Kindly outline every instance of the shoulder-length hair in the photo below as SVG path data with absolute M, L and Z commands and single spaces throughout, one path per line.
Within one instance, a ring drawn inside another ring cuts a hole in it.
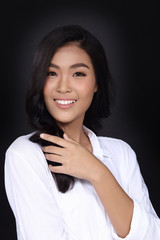
M 54 118 L 48 112 L 44 102 L 43 91 L 44 86 L 48 70 L 49 65 L 53 56 L 58 48 L 70 42 L 74 42 L 89 55 L 94 69 L 98 91 L 94 95 L 92 102 L 89 108 L 86 112 L 84 120 L 84 125 L 94 131 L 94 132 L 101 127 L 100 120 L 101 118 L 105 118 L 110 115 L 111 93 L 111 88 L 112 84 L 111 77 L 108 67 L 107 61 L 104 50 L 100 42 L 90 33 L 85 29 L 80 26 L 74 25 L 67 26 L 63 26 L 55 29 L 49 33 L 43 38 L 38 47 L 35 56 L 33 66 L 32 80 L 31 85 L 26 97 L 26 109 L 28 116 L 29 122 L 34 130 L 35 132 L 30 139 L 32 141 L 38 143 L 42 146 L 46 145 L 50 145 L 52 144 L 40 139 L 39 134 L 45 132 L 54 135 L 63 136 L 62 130 L 58 127 Z M 64 193 L 74 184 L 75 179 L 71 176 L 63 174 L 57 174 L 51 173 L 54 177 L 57 184 L 58 190 Z

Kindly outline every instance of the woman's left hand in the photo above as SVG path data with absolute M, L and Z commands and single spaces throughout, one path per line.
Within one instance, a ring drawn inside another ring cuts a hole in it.
M 59 173 L 66 174 L 82 179 L 85 179 L 91 182 L 97 177 L 100 171 L 100 170 L 105 168 L 105 165 L 100 161 L 87 149 L 83 147 L 83 146 L 71 139 L 65 134 L 64 135 L 64 139 L 59 137 L 47 134 L 43 134 L 39 135 L 45 140 L 49 141 L 58 145 L 62 147 L 62 148 L 54 146 L 46 146 L 42 148 L 43 151 L 47 160 L 63 164 L 60 166 L 55 166 L 49 165 L 50 170 L 55 173 Z

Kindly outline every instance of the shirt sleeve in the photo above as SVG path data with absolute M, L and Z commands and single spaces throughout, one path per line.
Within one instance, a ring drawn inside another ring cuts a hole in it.
M 146 186 L 142 176 L 140 170 L 136 157 L 135 153 L 128 144 L 127 144 L 122 141 L 122 145 L 124 156 L 124 160 L 125 158 L 123 169 L 126 169 L 123 173 L 124 181 L 128 182 L 126 187 L 125 185 L 125 189 L 129 196 L 133 199 L 134 205 L 133 215 L 129 234 L 124 238 L 123 239 L 127 240 L 131 240 L 135 239 L 140 240 L 159 240 L 160 238 L 160 220 L 154 210 L 150 200 L 148 190 Z M 123 238 L 121 238 L 115 233 L 114 228 L 112 232 L 113 236 L 113 240 L 120 240 Z
M 58 192 L 54 183 L 53 179 L 43 155 L 42 151 L 39 147 L 31 148 L 26 146 L 21 148 L 21 143 L 18 150 L 13 147 L 9 148 L 6 153 L 5 166 L 5 186 L 8 199 L 16 220 L 17 234 L 18 240 L 63 240 L 72 240 L 73 238 L 69 236 L 66 230 L 63 220 L 59 204 L 58 203 Z

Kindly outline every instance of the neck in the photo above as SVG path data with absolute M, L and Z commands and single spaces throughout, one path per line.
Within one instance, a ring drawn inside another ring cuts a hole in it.
M 84 132 L 83 127 L 83 121 L 80 121 L 80 119 L 76 120 L 78 121 L 74 121 L 69 123 L 58 123 L 59 127 L 68 135 L 68 137 L 79 143 L 84 147 L 91 151 L 92 151 L 92 149 L 91 144 L 89 139 Z
M 66 133 L 69 137 L 70 138 L 79 143 L 81 143 L 81 139 L 84 134 L 85 134 L 83 130 L 83 123 L 79 124 L 81 123 L 78 124 L 77 122 L 71 122 L 69 123 L 58 123 L 59 127 L 65 132 L 63 133 Z

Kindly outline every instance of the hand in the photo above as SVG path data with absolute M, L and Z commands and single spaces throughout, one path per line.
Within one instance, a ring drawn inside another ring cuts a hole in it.
M 45 140 L 49 141 L 58 145 L 62 147 L 62 148 L 54 146 L 47 146 L 42 148 L 43 151 L 47 160 L 63 164 L 60 166 L 55 166 L 49 165 L 49 168 L 52 172 L 57 173 L 67 174 L 81 179 L 85 179 L 91 182 L 99 174 L 100 170 L 101 169 L 105 168 L 105 165 L 100 161 L 88 150 L 78 143 L 71 139 L 65 134 L 63 135 L 64 139 L 56 136 L 54 136 L 47 134 L 41 134 L 40 137 Z

